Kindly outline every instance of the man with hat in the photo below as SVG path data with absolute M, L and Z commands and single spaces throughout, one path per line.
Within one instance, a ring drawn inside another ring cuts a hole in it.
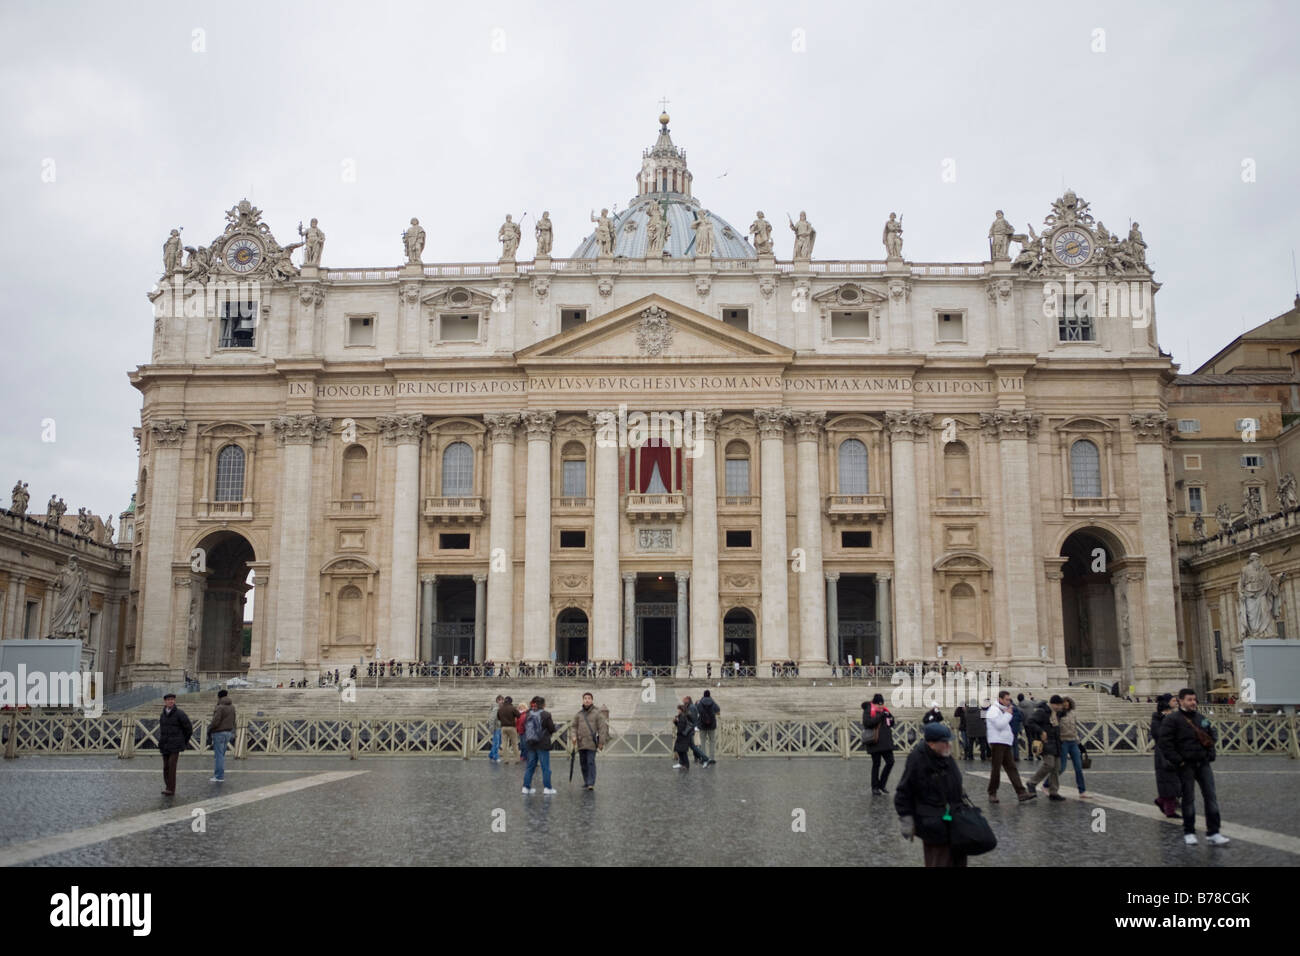
M 967 854 L 952 852 L 946 818 L 952 808 L 961 805 L 965 799 L 960 768 L 951 756 L 952 733 L 944 723 L 932 722 L 923 726 L 923 740 L 909 754 L 902 777 L 895 790 L 895 808 L 900 818 L 900 834 L 909 841 L 919 835 L 923 844 L 924 866 L 929 867 L 966 867 Z
M 159 752 L 163 759 L 163 768 L 165 788 L 161 794 L 169 796 L 175 795 L 177 766 L 180 753 L 187 748 L 193 732 L 192 723 L 186 714 L 176 706 L 176 694 L 169 693 L 164 696 L 164 708 L 160 717 L 158 732 L 158 744 Z

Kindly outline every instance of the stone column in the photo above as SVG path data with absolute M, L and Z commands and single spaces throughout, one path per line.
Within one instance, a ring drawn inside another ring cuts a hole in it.
M 486 660 L 486 630 L 485 626 L 486 588 L 487 575 L 482 573 L 473 575 L 475 586 L 474 656 L 474 661 L 479 664 Z
M 881 573 L 876 576 L 876 587 L 877 615 L 880 627 L 880 652 L 882 662 L 892 662 L 896 659 L 893 651 L 892 614 L 890 593 L 891 585 L 891 575 L 887 573 Z
M 760 664 L 789 660 L 789 642 L 786 505 L 785 495 L 784 451 L 785 410 L 778 408 L 760 408 L 754 412 L 760 436 L 761 475 L 762 591 L 762 624 Z
M 635 661 L 635 591 L 636 573 L 623 573 L 622 578 L 624 586 L 623 611 L 623 659 L 627 661 Z
M 826 643 L 820 637 L 826 633 L 826 597 L 822 565 L 822 500 L 819 462 L 821 433 L 825 419 L 825 412 L 800 411 L 791 413 L 791 421 L 795 428 L 797 441 L 797 547 L 803 549 L 805 565 L 798 577 L 800 648 L 799 658 L 801 671 L 811 677 L 829 676 Z
M 838 582 L 840 575 L 836 572 L 825 572 L 826 585 L 827 654 L 831 661 L 838 666 L 844 664 L 844 657 L 840 644 L 838 626 Z
M 175 530 L 178 505 L 181 447 L 187 427 L 185 420 L 164 420 L 151 423 L 148 495 L 144 502 L 144 517 L 148 527 L 144 575 L 144 592 L 140 607 L 143 624 L 136 655 L 139 664 L 159 667 L 178 666 L 168 659 L 171 620 L 172 566 L 175 560 Z
M 394 480 L 388 635 L 381 643 L 393 660 L 408 661 L 415 659 L 420 648 L 417 619 L 417 557 L 420 503 L 420 450 L 425 420 L 420 413 L 378 417 L 378 423 L 386 443 L 395 447 Z
M 922 571 L 919 554 L 915 458 L 914 441 L 929 432 L 931 414 L 906 411 L 886 413 L 886 425 L 891 437 L 891 454 L 892 534 L 896 574 L 899 580 L 898 611 L 896 634 L 896 657 L 911 660 L 923 657 L 921 618 L 922 595 L 929 593 Z
M 716 452 L 715 447 L 716 429 L 721 417 L 721 409 L 706 409 L 698 412 L 695 444 L 696 456 L 692 460 L 692 500 L 691 505 L 692 549 L 690 617 L 690 661 L 702 664 L 721 662 L 719 633 L 717 490 Z
M 489 534 L 491 586 L 488 590 L 487 622 L 488 626 L 487 657 L 499 663 L 511 660 L 513 656 L 514 564 L 514 462 L 515 430 L 520 420 L 519 413 L 497 413 L 483 416 L 489 429 L 492 446 L 492 462 Z
M 429 574 L 421 577 L 421 603 L 422 607 L 421 626 L 421 638 L 419 660 L 424 661 L 434 661 L 434 625 L 436 621 L 436 575 Z
M 1175 615 L 1178 604 L 1174 586 L 1170 539 L 1167 514 L 1164 444 L 1168 435 L 1167 415 L 1163 412 L 1131 413 L 1129 417 L 1136 438 L 1141 524 L 1141 546 L 1147 558 L 1145 577 L 1146 660 L 1137 663 L 1135 678 L 1140 693 L 1149 693 L 1151 685 L 1168 684 L 1186 678 L 1186 671 L 1178 657 Z
M 10 623 L 6 631 L 6 638 L 19 639 L 25 637 L 23 630 L 25 621 L 26 587 L 27 575 L 16 574 L 11 577 L 12 583 L 11 591 L 12 595 L 11 605 L 8 616 Z
M 528 442 L 525 530 L 524 635 L 524 659 L 535 662 L 549 660 L 553 627 L 550 618 L 551 494 L 551 439 L 556 415 L 554 411 L 529 410 L 522 414 Z
M 1038 569 L 1036 565 L 1032 514 L 1025 496 L 1030 488 L 1029 471 L 1029 444 L 1035 438 L 1041 417 L 1025 409 L 1008 409 L 980 414 L 981 427 L 986 437 L 999 441 L 997 452 L 1000 465 L 1001 517 L 1003 544 L 1002 592 L 1005 596 L 1013 672 L 1020 679 L 1047 680 L 1039 646 L 1037 599 Z
M 676 673 L 678 677 L 686 676 L 689 672 L 689 637 L 688 622 L 689 618 L 688 585 L 690 578 L 690 573 L 685 571 L 676 572 L 677 590 L 676 625 L 677 629 Z
M 615 425 L 615 412 L 605 410 L 587 412 L 595 427 L 593 565 L 593 601 L 589 658 L 594 661 L 610 661 L 619 658 L 619 601 L 618 584 L 620 549 L 620 532 L 617 437 L 610 434 Z

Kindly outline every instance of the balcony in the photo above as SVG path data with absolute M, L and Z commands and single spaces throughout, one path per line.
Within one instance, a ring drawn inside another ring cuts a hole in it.
M 202 521 L 216 521 L 251 520 L 253 516 L 253 503 L 250 498 L 238 501 L 200 501 L 198 518 Z
M 1102 497 L 1078 497 L 1066 495 L 1062 500 L 1062 511 L 1066 514 L 1081 513 L 1085 514 L 1108 513 L 1118 512 L 1120 509 L 1118 497 L 1113 495 Z
M 588 514 L 592 512 L 594 505 L 594 498 L 575 496 L 552 497 L 552 514 Z
M 460 525 L 478 525 L 483 521 L 484 513 L 481 497 L 426 497 L 423 517 L 431 524 Z
M 942 495 L 937 497 L 936 506 L 936 511 L 963 511 L 980 510 L 983 502 L 979 496 Z
M 626 495 L 626 512 L 630 522 L 644 521 L 681 520 L 685 512 L 685 495 L 680 493 L 648 494 L 640 494 L 630 493 Z
M 755 495 L 725 495 L 717 498 L 717 509 L 719 513 L 736 514 L 760 514 L 760 497 Z
M 832 522 L 858 520 L 866 518 L 882 518 L 886 511 L 886 497 L 882 494 L 828 495 L 826 508 L 828 517 Z

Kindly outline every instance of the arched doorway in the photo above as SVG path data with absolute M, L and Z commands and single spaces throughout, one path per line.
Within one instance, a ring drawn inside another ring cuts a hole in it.
M 253 547 L 245 538 L 235 532 L 221 531 L 208 536 L 198 545 L 206 551 L 206 572 L 201 592 L 198 597 L 199 608 L 192 611 L 201 621 L 194 671 L 198 674 L 218 674 L 227 675 L 247 672 L 245 660 L 249 654 L 248 639 L 251 634 L 251 617 L 246 628 L 245 611 L 251 611 L 252 571 L 249 565 L 256 559 Z
M 1062 617 L 1065 651 L 1065 663 L 1068 668 L 1094 668 L 1119 670 L 1122 666 L 1119 622 L 1112 578 L 1122 557 L 1111 536 L 1093 529 L 1084 529 L 1071 534 L 1062 545 L 1060 555 L 1066 559 L 1062 569 Z
M 589 625 L 587 615 L 579 608 L 566 608 L 557 616 L 556 631 L 556 663 L 581 663 L 588 660 L 588 631 Z
M 725 614 L 723 624 L 723 645 L 724 663 L 729 664 L 737 663 L 743 666 L 755 666 L 757 662 L 756 629 L 754 615 L 746 608 L 733 608 Z

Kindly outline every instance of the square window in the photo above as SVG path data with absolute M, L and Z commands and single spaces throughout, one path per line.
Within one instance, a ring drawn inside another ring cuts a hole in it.
M 560 530 L 560 548 L 573 548 L 580 549 L 586 547 L 586 534 L 585 530 Z
M 1185 470 L 1201 470 L 1202 464 L 1200 455 L 1184 455 L 1183 460 Z
M 749 310 L 746 308 L 724 308 L 722 311 L 722 316 L 724 323 L 735 328 L 745 331 L 749 331 Z
M 440 314 L 439 338 L 440 342 L 477 342 L 479 334 L 479 318 L 477 314 Z
M 1240 457 L 1241 467 L 1249 469 L 1258 469 L 1261 465 L 1261 457 L 1258 455 L 1243 455 Z
M 870 313 L 866 311 L 838 311 L 831 313 L 831 338 L 836 339 L 846 338 L 857 339 L 865 339 L 870 338 Z
M 752 548 L 752 531 L 748 530 L 726 530 L 726 548 Z
M 870 548 L 872 545 L 872 533 L 868 531 L 841 531 L 841 547 L 846 548 Z
M 373 316 L 351 316 L 348 320 L 348 333 L 347 346 L 374 346 L 375 321 Z
M 964 313 L 958 312 L 938 312 L 936 316 L 936 342 L 965 342 Z
M 587 310 L 579 308 L 563 308 L 561 311 L 561 333 L 577 327 L 583 324 L 587 321 Z
M 1201 431 L 1199 419 L 1179 419 L 1177 422 L 1177 430 L 1181 433 L 1197 432 Z
M 1059 342 L 1089 342 L 1097 340 L 1093 318 L 1095 314 L 1093 296 L 1089 293 L 1081 293 L 1070 296 L 1059 295 L 1053 301 L 1058 321 Z
M 439 548 L 445 550 L 470 550 L 470 534 L 466 533 L 441 533 L 439 536 Z

